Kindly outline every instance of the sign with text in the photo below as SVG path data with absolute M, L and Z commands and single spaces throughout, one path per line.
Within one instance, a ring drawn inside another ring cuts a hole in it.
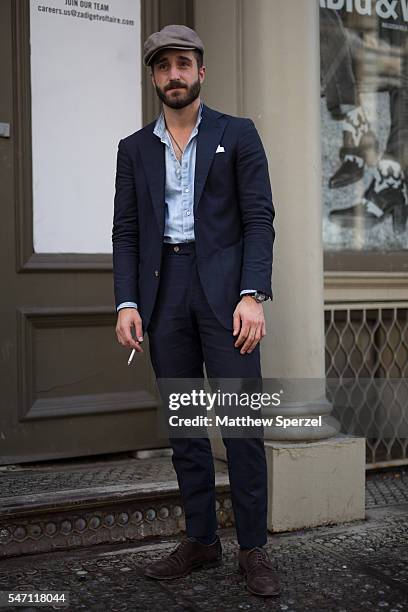
M 117 146 L 120 139 L 139 129 L 142 123 L 140 27 L 140 0 L 117 0 L 108 3 L 85 0 L 30 0 L 31 86 L 32 108 L 33 221 L 34 249 L 36 253 L 108 253 L 112 252 L 111 235 Z

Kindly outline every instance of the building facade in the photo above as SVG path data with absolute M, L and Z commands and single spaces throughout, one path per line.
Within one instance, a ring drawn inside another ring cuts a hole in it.
M 406 16 L 401 2 L 395 15 L 376 2 L 255 0 L 139 0 L 118 0 L 108 3 L 68 0 L 4 0 L 0 7 L 2 71 L 1 105 L 2 265 L 3 280 L 1 330 L 2 361 L 1 464 L 69 457 L 166 446 L 157 426 L 158 397 L 147 351 L 127 367 L 128 354 L 116 342 L 110 241 L 117 141 L 158 116 L 159 106 L 147 71 L 142 65 L 141 45 L 148 35 L 169 23 L 183 23 L 196 29 L 205 43 L 206 80 L 202 92 L 205 103 L 226 113 L 251 117 L 259 130 L 267 153 L 276 212 L 276 233 L 273 280 L 275 298 L 265 306 L 268 331 L 262 347 L 263 372 L 266 377 L 377 381 L 406 379 L 408 367 L 408 274 L 405 178 L 405 158 Z M 380 411 L 375 431 L 365 431 L 366 398 L 350 393 L 334 408 L 347 433 L 367 434 L 367 464 L 404 462 L 408 456 L 404 395 L 373 407 Z

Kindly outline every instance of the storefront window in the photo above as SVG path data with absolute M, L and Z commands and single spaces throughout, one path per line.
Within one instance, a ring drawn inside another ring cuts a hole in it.
M 408 25 L 408 0 L 320 0 L 320 18 L 322 150 L 323 239 L 326 252 L 360 251 L 378 256 L 408 249 L 407 219 L 408 215 L 407 183 L 408 177 L 408 68 L 407 57 Z

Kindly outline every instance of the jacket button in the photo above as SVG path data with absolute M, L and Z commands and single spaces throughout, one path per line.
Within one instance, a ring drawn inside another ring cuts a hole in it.
M 156 269 L 154 273 L 156 277 L 159 277 L 159 271 L 157 270 Z

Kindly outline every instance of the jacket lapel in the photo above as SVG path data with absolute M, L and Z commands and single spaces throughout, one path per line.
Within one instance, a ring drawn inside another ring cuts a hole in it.
M 194 216 L 196 216 L 197 209 L 207 178 L 210 167 L 218 145 L 220 142 L 225 128 L 226 122 L 225 117 L 220 113 L 211 109 L 203 104 L 202 116 L 197 137 L 196 161 L 194 187 Z
M 153 132 L 155 121 L 146 127 L 146 137 L 140 155 L 143 164 L 155 214 L 161 236 L 164 236 L 165 210 L 165 146 L 157 136 Z
M 216 149 L 221 140 L 226 124 L 226 119 L 222 114 L 203 105 L 202 116 L 197 135 L 196 159 L 194 189 L 194 216 L 196 212 Z M 145 127 L 146 135 L 140 155 L 145 172 L 157 222 L 162 236 L 164 235 L 165 211 L 165 146 L 153 132 L 155 121 Z

